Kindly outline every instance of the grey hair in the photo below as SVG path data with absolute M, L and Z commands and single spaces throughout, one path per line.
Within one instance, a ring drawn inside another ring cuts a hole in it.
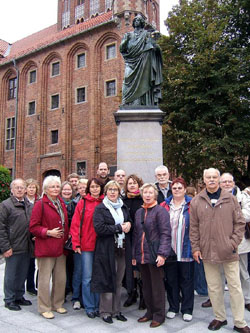
M 43 192 L 47 193 L 46 192 L 46 191 L 50 184 L 56 182 L 58 183 L 61 188 L 61 180 L 58 176 L 54 176 L 50 175 L 51 176 L 48 176 L 44 179 L 43 184 L 43 188 L 42 186 Z
M 17 178 L 13 180 L 10 184 L 10 189 L 12 189 L 16 182 L 19 181 L 23 182 L 25 189 L 26 187 L 26 183 L 24 179 L 20 178 Z
M 153 183 L 145 183 L 145 185 L 144 183 L 140 189 L 140 193 L 142 197 L 143 195 L 143 193 L 146 188 L 148 188 L 152 187 L 154 189 L 155 195 L 155 199 L 157 198 L 158 194 L 158 190 L 155 184 Z
M 232 174 L 230 173 L 224 173 L 219 177 L 222 178 L 224 176 L 228 176 L 232 177 L 233 182 L 234 180 L 234 178 Z
M 208 171 L 213 171 L 217 173 L 220 178 L 220 171 L 216 168 L 207 168 L 209 169 L 204 169 L 203 174 L 203 179 Z
M 155 172 L 155 176 L 156 174 L 159 170 L 164 170 L 168 173 L 169 173 L 168 168 L 166 166 L 162 165 L 161 165 L 157 167 L 156 166 Z

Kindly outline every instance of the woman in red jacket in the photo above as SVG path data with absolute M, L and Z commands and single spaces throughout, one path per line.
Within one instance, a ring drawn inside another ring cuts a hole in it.
M 96 239 L 96 235 L 93 223 L 93 216 L 95 209 L 102 201 L 104 197 L 103 194 L 103 185 L 98 179 L 93 178 L 88 181 L 86 191 L 86 196 L 80 200 L 76 207 L 72 221 L 70 231 L 72 238 L 73 250 L 75 250 L 75 256 L 79 257 L 79 264 L 74 266 L 73 291 L 73 303 L 76 296 L 76 291 L 74 287 L 79 284 L 74 283 L 77 277 L 82 279 L 82 295 L 84 307 L 89 318 L 94 318 L 99 315 L 99 294 L 90 292 L 90 285 L 92 273 L 93 258 L 94 254 Z M 82 227 L 80 227 L 82 223 Z
M 60 178 L 56 176 L 47 176 L 43 183 L 43 190 L 44 194 L 41 200 L 36 203 L 32 211 L 30 222 L 30 231 L 35 237 L 35 256 L 37 259 L 39 272 L 38 283 L 38 311 L 44 318 L 49 319 L 54 318 L 53 310 L 61 314 L 67 313 L 67 309 L 63 308 L 66 280 L 66 258 L 63 250 L 65 242 L 68 237 L 68 222 L 66 206 L 60 197 L 61 183 Z M 52 275 L 52 290 L 50 295 L 50 281 Z

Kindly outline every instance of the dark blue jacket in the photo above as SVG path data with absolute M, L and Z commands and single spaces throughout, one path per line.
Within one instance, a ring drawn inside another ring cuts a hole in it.
M 193 258 L 192 255 L 192 250 L 189 236 L 190 218 L 190 203 L 192 199 L 192 198 L 186 195 L 185 194 L 185 199 L 186 203 L 184 207 L 183 214 L 185 221 L 185 231 L 183 241 L 183 245 L 182 258 Z M 170 208 L 170 203 L 173 197 L 172 194 L 170 197 L 166 198 L 164 203 L 160 204 L 168 210 L 169 212 Z

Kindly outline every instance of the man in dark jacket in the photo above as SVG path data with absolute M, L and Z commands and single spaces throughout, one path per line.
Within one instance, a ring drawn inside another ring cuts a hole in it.
M 166 198 L 172 195 L 172 192 L 170 186 L 171 181 L 169 181 L 169 172 L 167 167 L 163 165 L 159 166 L 155 169 L 155 176 L 157 180 L 158 181 L 154 184 L 157 186 L 158 191 L 158 195 L 157 200 L 158 204 L 159 204 L 165 201 Z
M 107 163 L 105 162 L 101 162 L 100 164 L 99 162 L 99 166 L 98 164 L 96 175 L 97 173 L 97 178 L 100 179 L 100 180 L 105 186 L 111 179 L 108 177 L 110 173 L 110 169 Z
M 25 292 L 25 282 L 28 270 L 30 258 L 29 239 L 30 235 L 28 230 L 30 217 L 32 209 L 32 204 L 25 198 L 26 186 L 23 179 L 14 179 L 11 184 L 11 190 L 12 196 L 0 204 L 0 248 L 6 261 L 5 270 L 4 283 L 5 307 L 11 310 L 17 311 L 21 309 L 20 305 L 29 305 L 33 304 L 29 300 L 25 300 L 23 296 Z

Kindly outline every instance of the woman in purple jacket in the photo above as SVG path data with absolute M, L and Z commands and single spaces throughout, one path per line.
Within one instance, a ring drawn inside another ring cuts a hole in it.
M 164 273 L 163 266 L 167 257 L 169 256 L 171 249 L 171 231 L 169 215 L 165 209 L 157 204 L 157 200 L 158 190 L 154 184 L 145 183 L 140 189 L 143 200 L 143 207 L 136 211 L 132 247 L 132 265 L 140 264 L 140 268 L 143 286 L 143 294 L 147 310 L 144 316 L 137 320 L 141 323 L 151 321 L 150 327 L 156 327 L 161 325 L 165 320 L 165 300 Z M 158 248 L 155 263 L 152 262 L 151 254 L 149 246 L 149 242 L 154 242 L 155 244 L 158 240 Z

